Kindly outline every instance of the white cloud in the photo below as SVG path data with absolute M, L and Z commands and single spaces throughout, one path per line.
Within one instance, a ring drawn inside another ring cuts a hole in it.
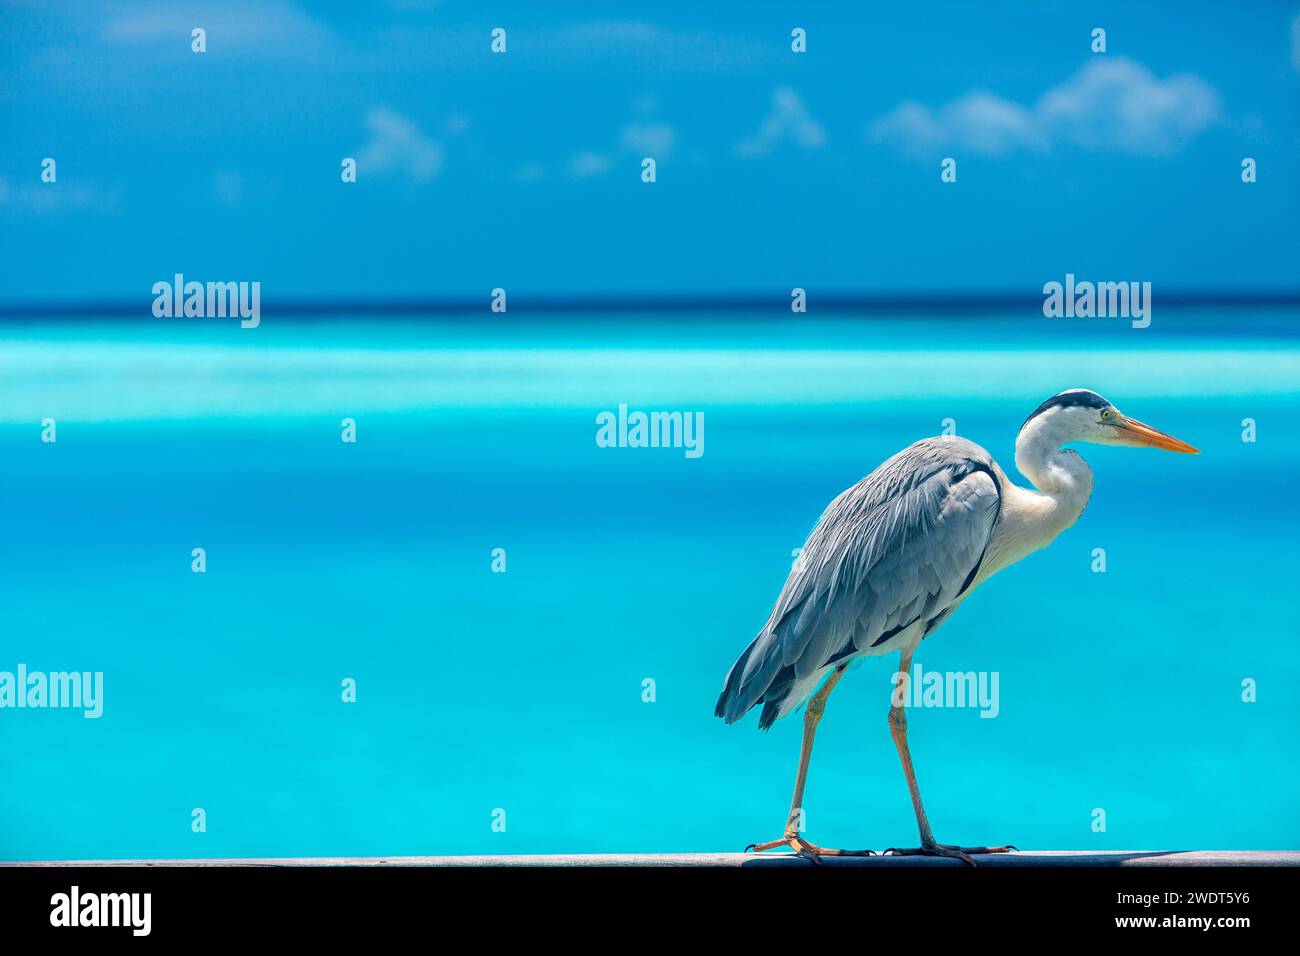
M 826 138 L 823 128 L 812 118 L 802 100 L 795 91 L 787 87 L 779 87 L 774 91 L 772 106 L 754 135 L 736 144 L 735 153 L 743 157 L 754 157 L 763 155 L 779 144 L 791 142 L 805 148 L 819 148 L 825 144 Z
M 586 179 L 606 174 L 614 168 L 614 152 L 632 153 L 638 157 L 650 156 L 659 161 L 672 152 L 676 141 L 676 132 L 672 126 L 659 121 L 646 120 L 629 122 L 621 128 L 616 149 L 603 152 L 590 149 L 579 151 L 571 156 L 563 169 L 571 179 Z M 520 182 L 534 182 L 542 178 L 545 169 L 536 163 L 529 163 L 516 171 L 514 178 Z
M 1093 59 L 1067 81 L 1047 91 L 1030 107 L 981 91 L 969 93 L 935 110 L 913 101 L 905 102 L 873 123 L 867 132 L 873 141 L 895 143 L 911 154 L 929 156 L 936 152 L 962 149 L 985 155 L 998 155 L 1019 149 L 1044 150 L 1056 143 L 1072 143 L 1093 149 L 1110 149 L 1139 154 L 1169 154 L 1222 118 L 1220 96 L 1201 79 L 1184 73 L 1161 80 L 1140 64 L 1126 58 L 1105 56 Z
M 104 37 L 111 42 L 129 44 L 172 44 L 177 51 L 190 55 L 191 30 L 199 26 L 206 31 L 208 53 L 212 54 L 266 49 L 277 44 L 287 53 L 300 53 L 309 48 L 317 47 L 328 41 L 328 31 L 319 23 L 290 3 L 277 0 L 254 2 L 247 0 L 231 0 L 220 4 L 174 3 L 149 3 L 125 5 L 104 24 Z
M 366 123 L 371 132 L 371 141 L 356 155 L 359 177 L 371 173 L 403 173 L 416 182 L 426 182 L 437 176 L 442 170 L 444 153 L 441 143 L 426 136 L 414 122 L 391 110 L 384 108 L 375 108 L 367 116 Z
M 1043 142 L 1032 113 L 1016 104 L 983 92 L 974 92 L 945 105 L 936 112 L 914 101 L 905 102 L 873 125 L 872 138 L 898 142 L 916 153 L 928 153 L 955 144 L 983 154 L 999 154 L 1017 146 L 1042 146 Z
M 608 156 L 590 151 L 584 151 L 574 155 L 569 162 L 567 169 L 569 175 L 574 178 L 587 178 L 605 173 L 610 169 L 611 163 Z
M 631 122 L 624 125 L 620 131 L 617 149 L 625 153 L 632 153 L 639 157 L 650 156 L 659 161 L 672 152 L 676 139 L 676 133 L 673 127 L 661 122 L 648 120 L 644 122 Z M 613 167 L 613 159 L 609 153 L 585 150 L 572 155 L 565 168 L 567 175 L 574 179 L 583 179 L 607 174 Z M 540 166 L 534 172 L 527 166 L 516 174 L 516 179 L 523 181 L 533 181 L 541 177 Z
M 620 132 L 619 148 L 645 156 L 651 156 L 658 159 L 668 156 L 672 151 L 676 138 L 675 130 L 670 126 L 661 122 L 634 122 L 625 125 Z
M 1214 123 L 1221 115 L 1219 95 L 1199 78 L 1184 74 L 1160 80 L 1140 64 L 1127 59 L 1117 58 L 1093 62 L 1070 81 L 1048 92 L 1040 99 L 1037 110 L 1048 128 L 1086 146 L 1097 148 L 1113 145 L 1136 152 L 1169 152 Z

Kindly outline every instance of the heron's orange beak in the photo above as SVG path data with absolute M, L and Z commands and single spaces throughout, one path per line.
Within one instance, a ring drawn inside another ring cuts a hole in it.
M 1187 454 L 1199 454 L 1198 450 L 1185 442 L 1132 418 L 1124 417 L 1116 426 L 1126 445 L 1152 447 Z

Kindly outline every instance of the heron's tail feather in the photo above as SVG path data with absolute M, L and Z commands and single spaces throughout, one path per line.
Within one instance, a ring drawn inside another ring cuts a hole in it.
M 713 712 L 728 724 L 734 723 L 760 702 L 765 704 L 759 723 L 760 728 L 765 730 L 788 709 L 783 707 L 794 683 L 793 668 L 783 665 L 780 639 L 769 629 L 760 632 L 732 666 Z

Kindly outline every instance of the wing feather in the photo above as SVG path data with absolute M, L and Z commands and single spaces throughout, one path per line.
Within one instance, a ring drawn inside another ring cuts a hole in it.
M 812 531 L 778 598 L 767 624 L 732 668 L 716 712 L 732 723 L 758 702 L 789 691 L 794 683 L 851 654 L 868 650 L 917 620 L 934 621 L 958 600 L 984 556 L 1000 508 L 1000 490 L 992 460 L 982 448 L 961 438 L 925 439 L 900 452 L 831 502 Z

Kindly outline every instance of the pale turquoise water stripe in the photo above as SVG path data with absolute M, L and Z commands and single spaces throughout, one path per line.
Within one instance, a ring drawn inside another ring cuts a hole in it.
M 810 350 L 653 348 L 439 349 L 184 346 L 147 344 L 83 344 L 0 341 L 0 423 L 32 422 L 48 416 L 67 421 L 98 421 L 351 414 L 439 409 L 605 408 L 620 401 L 678 408 L 724 403 L 741 406 L 865 403 L 890 399 L 948 399 L 1048 395 L 1067 387 L 1088 386 L 1138 399 L 1180 393 L 1192 382 L 1197 397 L 1276 396 L 1291 393 L 1300 379 L 1300 350 L 1188 349 L 1176 351 L 1056 350 Z

